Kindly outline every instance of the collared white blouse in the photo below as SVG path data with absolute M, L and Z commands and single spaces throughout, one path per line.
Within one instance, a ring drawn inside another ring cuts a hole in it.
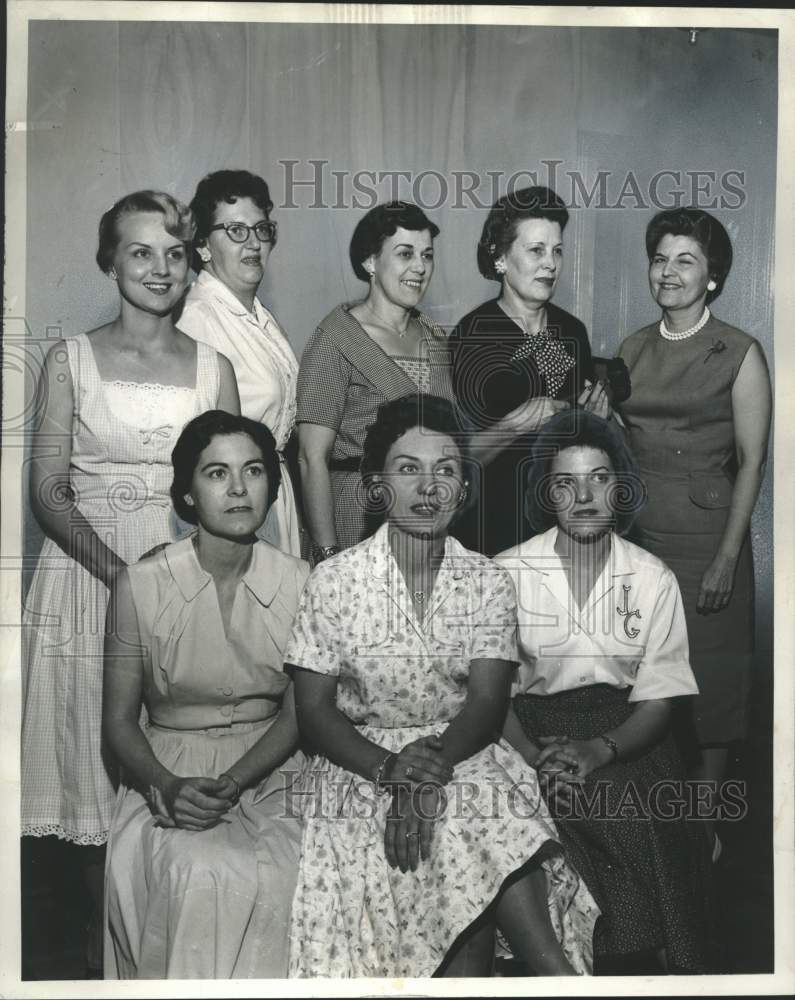
M 518 643 L 521 662 L 513 694 L 547 695 L 599 684 L 631 689 L 630 702 L 697 694 L 698 690 L 690 665 L 684 610 L 676 578 L 660 559 L 613 533 L 610 556 L 585 606 L 578 608 L 568 585 L 563 563 L 555 551 L 558 528 L 554 528 L 498 555 L 495 560 L 509 572 L 516 588 L 518 608 Z

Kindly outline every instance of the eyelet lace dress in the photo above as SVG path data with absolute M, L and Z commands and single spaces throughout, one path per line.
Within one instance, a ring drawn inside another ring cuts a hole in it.
M 114 798 L 113 766 L 101 743 L 101 713 L 104 634 L 108 589 L 48 537 L 42 548 L 29 592 L 23 602 L 23 698 L 21 768 L 21 833 L 33 836 L 53 835 L 83 845 L 102 845 L 107 839 Z M 156 545 L 174 540 L 178 525 L 170 503 L 171 451 L 186 421 L 217 404 L 220 380 L 217 353 L 205 344 L 198 344 L 196 387 L 102 381 L 88 337 L 82 334 L 65 342 L 74 388 L 74 403 L 70 479 L 74 500 L 99 537 L 129 565 Z M 62 502 L 54 493 L 43 500 L 54 505 Z

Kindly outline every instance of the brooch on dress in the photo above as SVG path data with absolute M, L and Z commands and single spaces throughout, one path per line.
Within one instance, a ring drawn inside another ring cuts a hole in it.
M 706 363 L 713 354 L 718 354 L 726 350 L 726 344 L 721 340 L 713 340 L 711 345 L 708 349 L 703 363 Z
M 640 633 L 640 629 L 630 626 L 630 622 L 633 617 L 637 617 L 640 620 L 642 616 L 639 609 L 629 609 L 629 595 L 631 587 L 627 585 L 622 585 L 624 600 L 624 605 L 623 609 L 617 606 L 616 611 L 623 619 L 623 625 L 626 636 L 631 639 L 636 638 Z

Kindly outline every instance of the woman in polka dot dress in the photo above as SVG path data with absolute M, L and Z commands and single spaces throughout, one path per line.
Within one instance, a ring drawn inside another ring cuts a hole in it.
M 578 401 L 601 415 L 607 415 L 607 399 L 601 384 L 595 383 L 589 339 L 584 324 L 551 302 L 562 268 L 562 233 L 569 215 L 561 199 L 547 187 L 530 187 L 500 198 L 488 214 L 477 250 L 478 268 L 484 277 L 501 282 L 500 296 L 479 306 L 459 321 L 450 339 L 453 355 L 453 383 L 457 401 L 472 430 L 483 430 L 473 451 L 482 468 L 478 501 L 462 519 L 455 533 L 467 547 L 492 556 L 528 536 L 523 513 L 524 487 L 535 433 L 554 413 Z

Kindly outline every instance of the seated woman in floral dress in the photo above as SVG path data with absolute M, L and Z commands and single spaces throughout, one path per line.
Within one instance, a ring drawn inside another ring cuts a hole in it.
M 468 551 L 446 533 L 467 492 L 453 403 L 437 397 L 413 395 L 383 404 L 365 439 L 362 473 L 372 501 L 388 518 L 372 537 L 324 561 L 311 575 L 285 656 L 294 673 L 299 728 L 309 748 L 317 754 L 302 777 L 304 831 L 299 877 L 293 909 L 290 952 L 290 976 L 373 976 L 488 975 L 493 964 L 497 926 L 514 953 L 541 975 L 569 975 L 590 970 L 592 929 L 598 913 L 589 892 L 564 857 L 534 773 L 500 735 L 516 660 L 514 591 L 508 574 L 485 557 Z
M 220 411 L 208 411 L 187 424 L 174 448 L 172 498 L 179 516 L 199 526 L 196 533 L 123 570 L 110 596 L 104 682 L 104 734 L 125 773 L 112 821 L 106 871 L 106 978 L 204 978 L 285 977 L 287 968 L 287 938 L 300 841 L 300 825 L 289 803 L 291 779 L 300 768 L 292 683 L 282 669 L 282 654 L 309 569 L 307 564 L 255 537 L 279 488 L 280 464 L 273 437 L 265 425 Z M 149 715 L 144 731 L 138 723 L 142 702 Z

